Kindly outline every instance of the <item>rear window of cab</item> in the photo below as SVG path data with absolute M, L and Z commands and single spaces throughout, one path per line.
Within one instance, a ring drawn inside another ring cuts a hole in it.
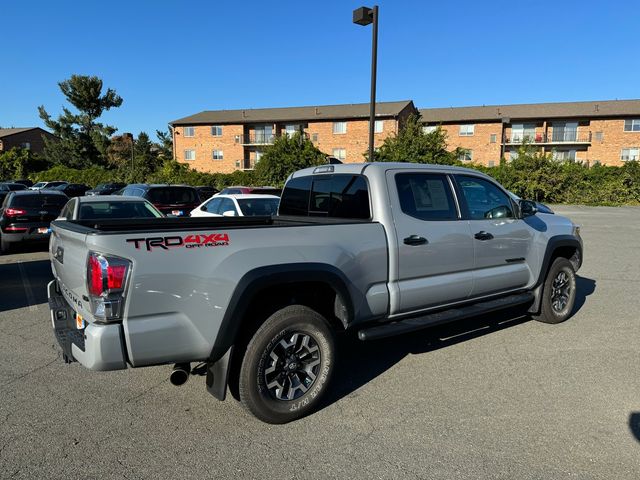
M 361 175 L 338 174 L 334 175 L 322 175 L 293 178 L 287 183 L 282 194 L 278 215 L 309 216 L 316 216 L 336 218 L 365 219 L 371 218 L 368 185 L 366 179 Z

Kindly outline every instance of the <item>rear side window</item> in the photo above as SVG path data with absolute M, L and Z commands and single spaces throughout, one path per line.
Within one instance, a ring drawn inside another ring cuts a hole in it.
M 282 194 L 279 210 L 279 215 L 308 216 L 309 202 L 312 178 L 311 176 L 292 178 L 287 184 Z
M 417 219 L 430 221 L 437 220 L 457 220 L 458 216 L 452 192 L 446 175 L 440 174 L 406 173 L 400 173 L 395 176 L 396 185 L 401 209 L 404 213 Z
M 150 201 L 155 204 L 190 204 L 199 203 L 195 189 L 184 187 L 162 187 L 150 189 L 147 196 Z
M 371 217 L 369 201 L 369 194 L 366 180 L 360 175 L 325 175 L 314 177 L 303 177 L 291 180 L 286 186 L 283 192 L 279 211 L 280 215 L 300 215 L 323 216 L 337 218 L 367 219 Z
M 136 187 L 128 187 L 127 189 L 126 187 L 122 193 L 123 196 L 141 196 L 144 194 L 144 190 L 140 188 Z
M 218 197 L 212 199 L 204 205 L 204 206 L 203 210 L 209 212 L 207 213 L 218 214 L 219 212 L 219 208 L 222 200 L 223 199 Z

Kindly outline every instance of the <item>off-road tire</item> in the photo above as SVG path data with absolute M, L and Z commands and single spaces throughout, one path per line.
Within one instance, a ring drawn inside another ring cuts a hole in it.
M 574 267 L 569 260 L 563 257 L 559 257 L 554 260 L 549 269 L 543 286 L 540 313 L 532 317 L 536 320 L 544 323 L 555 324 L 560 323 L 568 319 L 573 312 L 576 296 L 576 276 Z
M 329 324 L 320 314 L 308 307 L 299 305 L 292 305 L 275 312 L 261 325 L 249 342 L 241 366 L 238 385 L 240 399 L 244 407 L 257 418 L 267 423 L 278 424 L 286 423 L 305 416 L 315 409 L 328 387 L 334 369 L 336 348 L 334 334 Z M 287 350 L 283 345 L 290 345 Z M 303 343 L 301 347 L 293 346 Z M 292 398 L 286 398 L 290 394 Z

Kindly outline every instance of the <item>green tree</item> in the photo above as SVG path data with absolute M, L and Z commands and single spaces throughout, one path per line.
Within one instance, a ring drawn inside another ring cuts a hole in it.
M 0 178 L 8 179 L 11 178 L 24 178 L 31 173 L 49 168 L 49 166 L 45 159 L 35 154 L 29 149 L 15 147 L 7 151 L 0 153 Z
M 76 112 L 71 111 L 68 107 L 63 107 L 63 113 L 58 116 L 57 120 L 52 118 L 42 105 L 38 108 L 40 117 L 60 140 L 45 140 L 45 155 L 51 163 L 74 167 L 82 167 L 106 164 L 106 152 L 110 142 L 110 137 L 116 132 L 116 128 L 97 121 L 105 111 L 121 105 L 123 100 L 115 91 L 109 88 L 102 95 L 103 85 L 102 80 L 95 76 L 72 75 L 70 79 L 64 80 L 58 84 L 67 101 L 75 108 Z
M 274 143 L 266 148 L 263 155 L 255 168 L 255 178 L 263 184 L 268 185 L 281 186 L 292 172 L 308 167 L 322 164 L 326 162 L 326 155 L 316 148 L 311 141 L 303 137 L 299 132 L 291 136 L 285 135 L 276 139 Z
M 375 155 L 375 160 L 382 162 L 401 162 L 424 163 L 452 165 L 458 163 L 458 156 L 465 150 L 458 148 L 452 152 L 447 150 L 447 133 L 440 127 L 436 128 L 433 132 L 425 133 L 419 115 L 412 114 L 396 135 L 387 137 Z
M 156 135 L 158 140 L 157 144 L 158 152 L 158 156 L 161 160 L 165 161 L 174 159 L 173 146 L 173 134 L 172 127 L 169 127 L 167 132 L 156 130 Z

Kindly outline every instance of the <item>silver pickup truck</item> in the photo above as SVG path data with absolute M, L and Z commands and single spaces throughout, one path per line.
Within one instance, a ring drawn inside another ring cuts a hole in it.
M 47 287 L 54 331 L 68 362 L 77 361 L 91 370 L 111 370 L 175 363 L 170 379 L 175 384 L 184 383 L 195 370 L 205 375 L 208 392 L 223 400 L 229 386 L 245 407 L 259 419 L 273 423 L 287 422 L 311 412 L 327 389 L 336 364 L 336 335 L 352 329 L 365 342 L 509 307 L 521 307 L 543 323 L 558 323 L 570 317 L 576 296 L 576 273 L 582 262 L 582 242 L 577 225 L 558 215 L 537 213 L 535 203 L 515 199 L 491 178 L 471 169 L 417 164 L 370 163 L 320 166 L 292 173 L 284 187 L 278 217 L 264 217 L 54 221 L 49 246 L 54 279 Z

